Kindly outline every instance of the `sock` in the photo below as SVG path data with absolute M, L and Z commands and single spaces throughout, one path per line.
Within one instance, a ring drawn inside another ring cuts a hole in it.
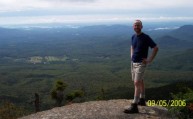
M 139 97 L 138 96 L 134 96 L 134 98 L 133 103 L 137 104 L 139 100 Z

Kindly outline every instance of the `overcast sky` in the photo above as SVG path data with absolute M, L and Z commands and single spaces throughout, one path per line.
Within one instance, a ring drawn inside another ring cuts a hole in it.
M 193 21 L 193 0 L 135 0 L 0 0 L 0 25 L 15 24 L 22 24 L 45 23 L 100 23 L 107 22 L 105 23 L 116 22 L 114 23 L 130 22 L 136 19 L 141 19 L 144 21 Z

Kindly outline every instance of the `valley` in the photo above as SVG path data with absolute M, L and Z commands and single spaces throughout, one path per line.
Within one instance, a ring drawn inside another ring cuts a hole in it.
M 131 81 L 130 68 L 130 38 L 133 33 L 131 26 L 123 25 L 112 25 L 108 26 L 104 25 L 98 25 L 96 26 L 85 26 L 69 28 L 65 27 L 55 28 L 41 28 L 21 29 L 17 28 L 13 29 L 4 28 L 0 28 L 0 96 L 1 100 L 13 102 L 16 105 L 24 107 L 29 113 L 33 113 L 33 105 L 28 103 L 33 99 L 34 93 L 39 93 L 41 100 L 41 110 L 49 109 L 54 107 L 54 101 L 50 98 L 50 93 L 56 80 L 61 80 L 68 84 L 67 88 L 65 90 L 65 95 L 75 90 L 80 89 L 85 91 L 85 96 L 81 99 L 74 100 L 75 102 L 79 102 L 102 99 L 101 98 L 102 89 L 105 95 L 104 100 L 126 98 L 133 98 L 133 82 Z M 158 45 L 159 49 L 158 55 L 153 63 L 149 65 L 145 76 L 146 80 L 147 95 L 153 99 L 160 96 L 154 91 L 152 89 L 160 90 L 164 92 L 164 86 L 168 86 L 172 87 L 169 93 L 174 89 L 177 82 L 182 81 L 190 81 L 189 84 L 193 84 L 193 61 L 193 36 L 191 31 L 193 31 L 193 25 L 185 25 L 175 29 L 159 30 L 150 32 L 147 27 L 144 32 L 150 33 Z M 168 99 L 170 94 L 166 94 L 164 98 Z

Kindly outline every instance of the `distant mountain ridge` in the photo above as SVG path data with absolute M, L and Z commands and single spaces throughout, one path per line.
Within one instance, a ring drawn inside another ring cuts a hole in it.
M 27 55 L 27 57 L 31 57 L 40 55 L 49 56 L 58 56 L 69 55 L 73 56 L 83 54 L 90 56 L 94 55 L 93 53 L 100 56 L 96 56 L 101 58 L 101 55 L 109 56 L 110 55 L 120 55 L 127 54 L 129 51 L 130 42 L 133 31 L 132 26 L 124 25 L 97 25 L 95 26 L 83 26 L 75 28 L 66 28 L 68 27 L 62 28 L 56 28 L 52 29 L 48 28 L 40 29 L 37 28 L 28 30 L 16 29 L 12 29 L 0 28 L 0 39 L 1 43 L 0 45 L 2 49 L 0 52 L 0 54 L 11 56 L 19 57 L 23 57 L 23 55 Z M 155 33 L 158 34 L 162 34 L 161 36 L 154 39 L 160 48 L 160 52 L 168 50 L 180 51 L 186 50 L 193 47 L 193 35 L 192 33 L 193 29 L 193 25 L 184 25 L 179 28 L 174 30 L 170 30 L 166 32 L 162 30 Z M 45 52 L 48 48 L 51 52 Z M 36 49 L 36 52 L 33 50 Z M 53 52 L 58 51 L 60 52 Z
M 182 40 L 174 37 L 172 36 L 166 35 L 161 37 L 155 40 L 158 40 L 156 41 L 160 48 L 165 48 L 163 49 L 168 48 L 168 50 L 174 49 L 173 50 L 185 49 L 192 48 L 193 48 L 193 42 L 188 41 L 186 40 Z
M 181 32 L 185 31 L 191 33 L 192 33 L 193 27 L 193 25 L 186 25 L 182 26 L 176 30 L 173 31 L 181 31 Z
M 170 32 L 169 35 L 170 35 L 176 38 L 185 40 L 193 42 L 193 25 L 183 25 L 185 26 L 181 26 L 181 27 Z

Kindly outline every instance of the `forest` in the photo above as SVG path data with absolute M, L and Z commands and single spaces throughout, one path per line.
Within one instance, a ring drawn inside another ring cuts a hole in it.
M 54 100 L 51 99 L 51 91 L 53 90 L 55 82 L 58 80 L 65 82 L 67 86 L 64 91 L 65 95 L 67 95 L 75 90 L 84 90 L 84 96 L 76 99 L 72 102 L 81 102 L 95 100 L 99 100 L 118 99 L 122 98 L 127 99 L 133 99 L 133 83 L 131 79 L 130 68 L 130 42 L 133 31 L 132 26 L 124 25 L 97 25 L 95 26 L 81 26 L 73 28 L 69 27 L 47 28 L 36 27 L 22 28 L 0 28 L 0 98 L 1 100 L 0 105 L 2 105 L 6 102 L 10 102 L 17 106 L 22 107 L 26 112 L 26 114 L 34 113 L 34 105 L 29 103 L 34 99 L 34 94 L 38 93 L 40 97 L 40 110 L 46 110 L 55 107 Z M 144 27 L 143 32 L 149 34 L 155 41 L 158 44 L 159 52 L 153 63 L 148 66 L 145 76 L 146 95 L 147 99 L 171 99 L 171 93 L 178 93 L 185 87 L 193 89 L 193 33 L 192 35 L 193 25 L 184 25 L 174 29 L 153 30 L 159 26 L 151 26 Z M 63 101 L 64 106 L 68 101 Z

